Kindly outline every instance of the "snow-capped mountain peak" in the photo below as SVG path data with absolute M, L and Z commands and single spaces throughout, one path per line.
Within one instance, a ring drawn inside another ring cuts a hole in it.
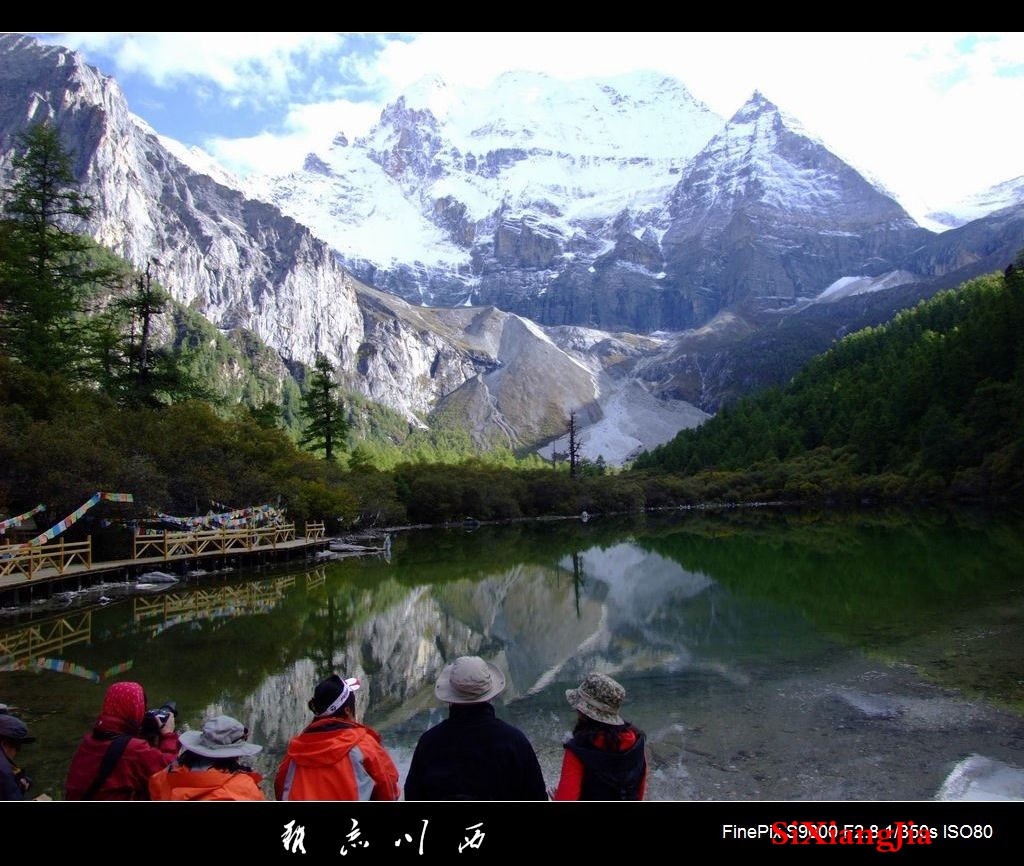
M 685 169 L 673 202 L 677 213 L 701 209 L 721 212 L 741 200 L 755 202 L 775 210 L 802 212 L 810 216 L 858 208 L 852 198 L 875 201 L 884 197 L 888 201 L 894 219 L 909 220 L 902 208 L 854 169 L 827 149 L 821 140 L 810 134 L 796 118 L 784 112 L 758 90 L 751 97 Z
M 705 322 L 729 304 L 751 312 L 789 307 L 800 297 L 814 297 L 839 278 L 853 272 L 868 277 L 896 269 L 896 257 L 918 228 L 901 206 L 834 153 L 758 91 L 685 168 L 670 201 L 671 223 L 662 240 L 669 282 L 689 287 L 695 323 Z
M 302 169 L 283 177 L 253 179 L 250 192 L 275 203 L 333 246 L 356 273 L 412 300 L 451 306 L 488 300 L 480 294 L 492 255 L 506 266 L 513 258 L 533 271 L 531 293 L 540 294 L 569 261 L 585 260 L 588 265 L 615 245 L 623 212 L 649 212 L 634 228 L 638 237 L 651 226 L 686 161 L 720 128 L 723 121 L 674 80 L 658 73 L 636 73 L 605 79 L 558 80 L 541 73 L 517 71 L 502 74 L 486 87 L 455 86 L 435 76 L 420 80 L 382 110 L 379 123 L 366 135 L 349 144 L 347 139 L 307 158 Z

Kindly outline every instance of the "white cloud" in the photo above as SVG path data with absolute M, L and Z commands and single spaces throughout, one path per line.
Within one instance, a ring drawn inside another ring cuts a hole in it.
M 179 32 L 175 33 L 65 33 L 60 35 L 60 42 L 85 51 L 100 51 L 112 57 L 121 71 L 144 74 L 160 87 L 182 79 L 193 78 L 211 82 L 230 94 L 286 94 L 290 80 L 298 74 L 299 60 L 316 60 L 329 52 L 335 52 L 343 46 L 344 36 L 334 33 L 226 33 Z
M 267 121 L 267 133 L 236 139 L 228 129 L 207 144 L 239 171 L 265 171 L 270 165 L 295 169 L 305 152 L 319 148 L 342 128 L 351 138 L 365 130 L 386 103 L 423 76 L 439 75 L 455 85 L 485 86 L 504 70 L 527 69 L 566 79 L 611 75 L 650 68 L 676 77 L 711 108 L 728 118 L 756 88 L 795 116 L 846 160 L 876 176 L 909 204 L 944 202 L 1024 172 L 1024 164 L 1011 119 L 1024 101 L 1024 35 L 1017 33 L 984 34 L 840 33 L 437 33 L 401 39 L 380 35 L 372 47 L 332 33 L 162 34 L 63 34 L 60 41 L 113 55 L 122 69 L 136 70 L 163 84 L 188 78 L 198 87 L 220 89 L 233 101 L 279 102 L 284 112 Z M 301 93 L 293 92 L 299 69 L 315 68 L 314 84 L 304 78 Z M 376 102 L 353 101 L 372 93 Z
M 299 169 L 306 154 L 324 150 L 338 133 L 344 132 L 350 140 L 367 132 L 379 117 L 379 108 L 370 103 L 354 103 L 347 100 L 334 100 L 329 102 L 297 106 L 290 109 L 284 121 L 284 132 L 275 134 L 264 132 L 254 136 L 235 138 L 225 136 L 208 139 L 204 144 L 205 149 L 232 171 L 242 176 L 257 174 L 283 174 Z
M 967 52 L 961 46 L 966 34 L 862 33 L 567 33 L 503 34 L 427 33 L 408 43 L 390 43 L 377 58 L 378 73 L 397 91 L 425 75 L 437 74 L 454 83 L 482 86 L 506 69 L 524 68 L 566 78 L 597 76 L 651 68 L 673 75 L 713 109 L 728 118 L 756 88 L 795 116 L 843 157 L 880 178 L 891 189 L 912 201 L 952 198 L 1024 172 L 1024 163 L 1016 136 L 991 131 L 1024 103 L 1024 77 L 1006 74 L 1024 61 L 1024 35 L 1017 32 L 980 37 Z

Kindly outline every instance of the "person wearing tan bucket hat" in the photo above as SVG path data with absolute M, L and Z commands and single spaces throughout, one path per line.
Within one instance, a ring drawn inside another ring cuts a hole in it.
M 238 721 L 230 716 L 220 715 L 206 720 L 201 731 L 187 731 L 179 735 L 183 750 L 174 764 L 151 777 L 149 785 L 151 799 L 176 801 L 215 800 L 230 801 L 266 799 L 259 786 L 262 776 L 239 762 L 240 758 L 251 757 L 262 751 L 262 746 L 247 742 L 249 730 Z
M 578 688 L 566 690 L 566 700 L 578 712 L 572 738 L 566 743 L 560 780 L 552 798 L 556 800 L 642 800 L 645 794 L 647 770 L 644 733 L 621 717 L 620 708 L 627 695 L 623 686 L 606 674 L 592 673 L 586 676 Z
M 415 749 L 405 785 L 405 800 L 547 800 L 542 772 L 534 750 L 525 735 L 517 728 L 498 718 L 491 701 L 506 688 L 505 676 L 496 666 L 476 656 L 461 656 L 444 668 L 435 683 L 435 696 L 450 705 L 448 718 L 422 734 Z

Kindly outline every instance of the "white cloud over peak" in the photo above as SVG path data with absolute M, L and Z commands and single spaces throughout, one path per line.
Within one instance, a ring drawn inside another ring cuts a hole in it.
M 188 78 L 209 82 L 229 94 L 287 94 L 289 82 L 301 73 L 300 63 L 314 63 L 326 54 L 337 52 L 343 48 L 345 36 L 335 33 L 297 33 L 261 32 L 253 33 L 195 32 L 169 33 L 61 33 L 61 42 L 70 47 L 86 51 L 100 51 L 114 59 L 120 71 L 140 73 L 161 87 Z
M 356 103 L 344 99 L 291 107 L 283 122 L 284 131 L 275 133 L 266 132 L 246 137 L 217 136 L 204 141 L 205 149 L 232 171 L 241 176 L 266 173 L 283 174 L 299 169 L 306 153 L 324 151 L 338 133 L 344 132 L 350 140 L 367 132 L 379 118 L 379 107 L 370 103 Z
M 60 34 L 61 43 L 113 57 L 117 72 L 136 72 L 167 88 L 186 80 L 193 91 L 233 105 L 259 106 L 259 121 L 234 130 L 226 123 L 211 139 L 208 128 L 195 137 L 241 173 L 279 172 L 297 168 L 306 152 L 320 148 L 342 129 L 351 139 L 365 131 L 386 104 L 422 77 L 438 76 L 455 86 L 485 87 L 502 72 L 527 69 L 566 80 L 652 70 L 673 76 L 721 116 L 730 117 L 756 88 L 794 117 L 840 156 L 879 179 L 917 213 L 930 204 L 954 199 L 1024 172 L 1016 135 L 992 133 L 1002 125 L 1009 127 L 1024 98 L 1024 33 L 454 33 L 434 32 L 414 35 L 311 33 L 230 33 Z

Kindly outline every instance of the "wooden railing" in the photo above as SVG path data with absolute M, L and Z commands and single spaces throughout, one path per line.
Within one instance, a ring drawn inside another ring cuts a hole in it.
M 62 538 L 59 542 L 42 545 L 0 547 L 0 576 L 15 575 L 22 575 L 30 579 L 42 569 L 51 568 L 58 574 L 64 574 L 68 566 L 77 563 L 89 570 L 92 566 L 91 535 L 83 542 L 66 543 Z
M 274 526 L 251 528 L 208 530 L 193 532 L 170 531 L 137 533 L 133 538 L 132 559 L 137 560 L 160 558 L 166 560 L 173 558 L 277 548 L 281 545 L 297 541 L 295 523 Z M 62 539 L 41 545 L 0 545 L 0 577 L 34 578 L 59 576 L 67 573 L 72 566 L 81 566 L 74 571 L 90 571 L 93 567 L 91 536 L 84 541 L 69 543 Z M 312 522 L 305 525 L 306 540 L 319 540 L 325 537 L 324 522 Z
M 306 576 L 306 589 L 313 589 L 325 584 L 326 580 L 326 569 L 322 566 L 310 570 Z
M 227 553 L 233 550 L 251 550 L 263 547 L 276 548 L 278 544 L 295 540 L 295 524 L 291 523 L 272 527 L 208 530 L 194 532 L 176 532 L 170 531 L 137 533 L 133 540 L 133 559 L 157 556 L 167 559 L 176 556 L 193 556 L 205 553 Z
M 295 575 L 291 575 L 269 581 L 261 581 L 243 585 L 229 585 L 178 593 L 166 593 L 154 598 L 136 597 L 133 601 L 133 615 L 135 623 L 152 629 L 154 634 L 179 623 L 204 619 L 231 618 L 236 616 L 264 612 L 276 606 L 296 581 Z
M 88 643 L 91 639 L 91 610 L 84 613 L 33 623 L 0 633 L 0 657 L 13 663 L 23 662 L 38 656 L 44 656 L 54 652 L 61 652 L 67 647 L 81 643 Z

